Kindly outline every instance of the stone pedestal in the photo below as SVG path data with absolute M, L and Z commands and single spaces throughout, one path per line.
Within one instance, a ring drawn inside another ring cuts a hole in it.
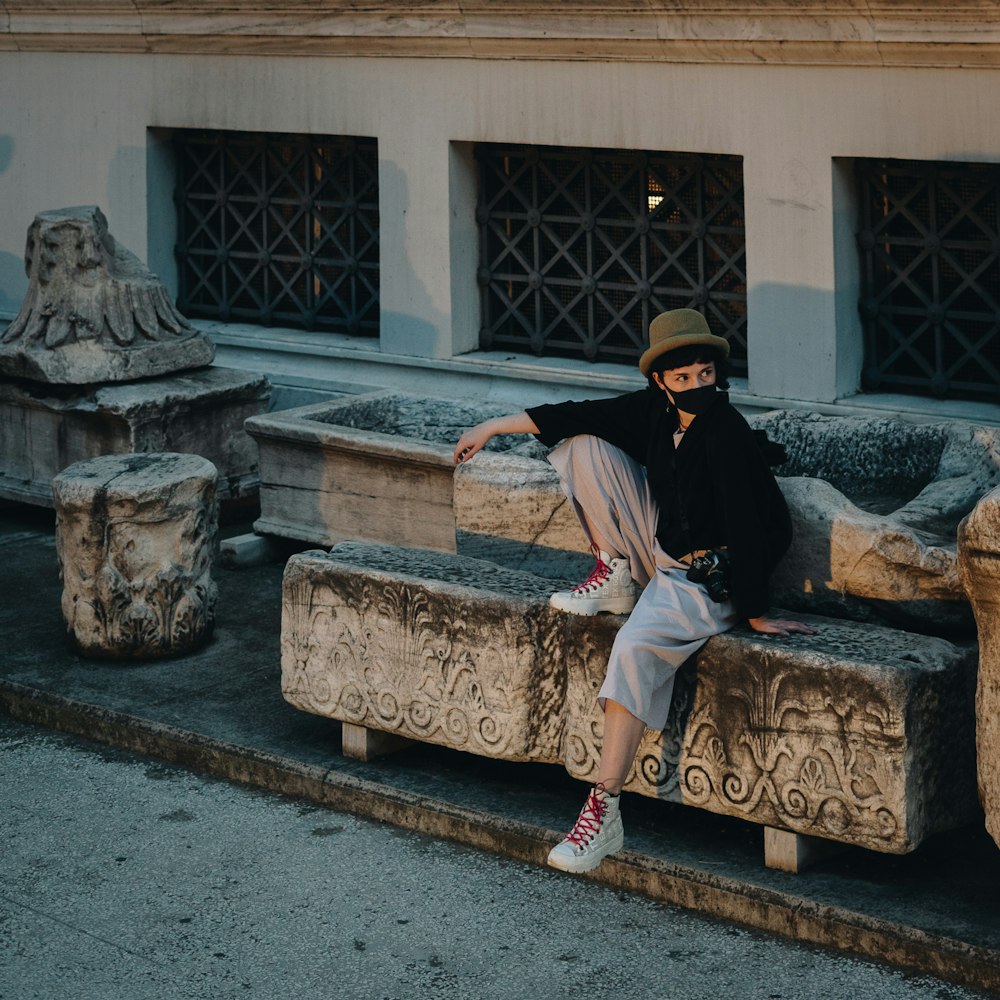
M 52 486 L 57 516 L 56 540 L 63 581 L 62 608 L 69 635 L 81 654 L 95 658 L 146 658 L 176 655 L 196 648 L 209 636 L 213 622 L 217 589 L 210 576 L 217 533 L 216 468 L 197 455 L 162 453 L 113 455 L 74 464 L 55 477 Z
M 104 455 L 155 452 L 175 452 L 201 455 L 216 467 L 219 474 L 218 499 L 231 500 L 254 494 L 258 486 L 257 452 L 253 442 L 243 429 L 243 420 L 266 410 L 270 387 L 265 377 L 230 369 L 209 367 L 186 373 L 100 387 L 59 387 L 14 380 L 0 380 L 0 498 L 52 507 L 51 478 L 76 462 Z
M 977 621 L 980 653 L 976 702 L 976 733 L 979 797 L 985 811 L 987 831 L 1000 846 L 1000 487 L 985 495 L 963 523 L 959 532 L 959 562 L 963 581 Z

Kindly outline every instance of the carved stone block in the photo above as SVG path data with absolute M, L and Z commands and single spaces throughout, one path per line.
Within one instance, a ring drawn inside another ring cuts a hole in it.
M 959 534 L 959 560 L 964 584 L 978 623 L 980 651 L 976 706 L 976 732 L 979 796 L 985 812 L 987 831 L 1000 846 L 1000 487 L 985 495 L 962 524 Z
M 306 711 L 405 737 L 507 760 L 559 761 L 564 659 L 560 652 L 560 619 L 547 608 L 548 585 L 538 578 L 474 560 L 458 560 L 439 554 L 346 542 L 325 553 L 312 551 L 290 557 L 283 580 L 281 656 L 283 697 L 293 705 Z
M 217 588 L 211 577 L 217 530 L 216 467 L 199 456 L 164 453 L 107 456 L 77 463 L 56 476 L 52 483 L 57 516 L 56 541 L 63 582 L 62 610 L 69 635 L 81 654 L 95 658 L 142 658 L 171 656 L 190 651 L 207 639 L 213 626 Z
M 809 616 L 820 634 L 775 641 L 742 628 L 713 638 L 677 676 L 669 723 L 662 733 L 647 733 L 625 788 L 809 836 L 819 836 L 889 853 L 909 852 L 931 833 L 969 821 L 976 813 L 972 729 L 975 653 L 944 640 L 884 628 Z M 581 655 L 569 666 L 565 732 L 568 770 L 582 780 L 594 779 L 604 722 L 594 702 L 605 669 L 600 655 Z M 587 645 L 606 645 L 614 627 L 594 619 L 595 624 L 583 627 Z
M 589 547 L 573 507 L 563 491 L 556 471 L 549 463 L 522 456 L 483 452 L 455 469 L 454 498 L 456 528 L 471 535 L 489 538 L 503 538 L 529 546 L 564 551 L 588 552 Z
M 682 802 L 781 829 L 892 853 L 910 851 L 930 833 L 967 821 L 976 811 L 973 748 L 975 655 L 944 640 L 868 625 L 814 618 L 820 635 L 776 641 L 741 630 L 713 638 L 678 674 L 670 718 L 663 733 L 648 732 L 626 787 L 641 794 Z M 344 543 L 328 554 L 308 553 L 290 559 L 284 581 L 282 669 L 284 697 L 299 708 L 346 722 L 495 757 L 564 763 L 570 773 L 586 781 L 595 779 L 604 721 L 596 700 L 620 616 L 583 618 L 552 613 L 546 599 L 559 582 L 501 569 L 488 563 L 426 552 Z
M 219 470 L 219 499 L 228 500 L 252 495 L 258 487 L 257 447 L 243 429 L 245 419 L 266 409 L 270 388 L 265 377 L 225 368 L 210 368 L 133 383 L 87 388 L 62 389 L 0 379 L 0 497 L 47 507 L 52 507 L 51 479 L 62 470 L 77 462 L 107 454 L 169 452 L 198 454 L 210 461 Z
M 775 412 L 750 417 L 750 423 L 787 447 L 788 461 L 776 469 L 794 521 L 793 545 L 771 580 L 774 602 L 790 607 L 891 624 L 918 631 L 974 633 L 974 621 L 958 574 L 956 546 L 958 524 L 985 493 L 1000 484 L 1000 428 L 974 425 L 963 421 L 920 425 L 897 420 L 823 416 L 801 412 Z
M 214 358 L 214 346 L 175 309 L 165 288 L 133 254 L 116 242 L 108 230 L 107 220 L 95 205 L 43 212 L 36 216 L 28 231 L 24 262 L 30 283 L 19 313 L 0 338 L 0 373 L 46 383 L 81 385 L 125 381 L 209 365 Z

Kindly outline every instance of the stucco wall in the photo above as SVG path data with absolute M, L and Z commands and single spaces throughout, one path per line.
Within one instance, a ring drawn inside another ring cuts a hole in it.
M 849 171 L 840 158 L 882 156 L 928 159 L 1000 160 L 999 73 L 990 69 L 943 69 L 416 58 L 332 58 L 44 53 L 0 52 L 0 315 L 14 312 L 26 286 L 21 258 L 26 227 L 37 210 L 86 203 L 101 204 L 115 235 L 172 281 L 170 176 L 155 130 L 188 127 L 366 135 L 378 138 L 380 163 L 382 352 L 445 360 L 475 347 L 478 291 L 475 282 L 474 180 L 467 145 L 479 140 L 737 154 L 744 164 L 748 283 L 749 397 L 832 403 L 856 391 L 861 363 Z

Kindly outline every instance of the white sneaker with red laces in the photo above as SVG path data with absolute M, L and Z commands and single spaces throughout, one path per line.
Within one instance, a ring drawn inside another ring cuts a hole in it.
M 594 546 L 593 550 L 596 560 L 595 568 L 585 581 L 571 590 L 553 593 L 550 598 L 550 607 L 575 615 L 592 616 L 604 611 L 619 614 L 626 614 L 632 611 L 636 602 L 636 587 L 630 573 L 628 559 L 614 558 Z
M 600 782 L 592 788 L 575 825 L 566 838 L 550 851 L 547 862 L 550 866 L 566 872 L 579 873 L 590 871 L 597 867 L 606 856 L 621 849 L 624 841 L 623 825 L 620 814 L 620 797 L 608 794 Z

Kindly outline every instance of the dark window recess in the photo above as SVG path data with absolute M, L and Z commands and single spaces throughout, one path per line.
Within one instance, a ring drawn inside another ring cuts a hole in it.
M 1000 393 L 1000 230 L 997 211 L 1000 200 L 1000 165 L 884 160 L 856 161 L 861 203 L 858 239 L 863 270 L 860 308 L 865 338 L 863 385 L 866 389 L 995 401 Z
M 477 217 L 480 234 L 479 280 L 482 298 L 481 346 L 587 359 L 634 363 L 647 345 L 648 322 L 661 311 L 685 306 L 703 311 L 714 333 L 729 338 L 734 370 L 746 370 L 746 281 L 742 162 L 740 157 L 483 144 L 476 146 L 480 183 Z
M 185 130 L 174 134 L 177 169 L 176 201 L 178 220 L 179 309 L 189 316 L 377 336 L 379 331 L 379 230 L 376 140 L 331 136 L 268 134 Z

